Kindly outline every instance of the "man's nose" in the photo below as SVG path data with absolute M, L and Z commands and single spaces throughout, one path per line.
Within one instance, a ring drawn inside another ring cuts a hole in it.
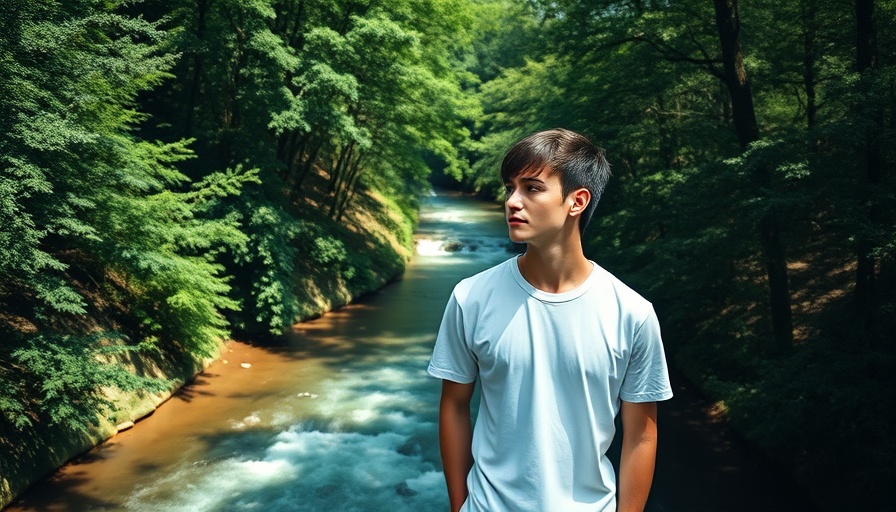
M 516 190 L 514 190 L 507 196 L 506 200 L 506 204 L 508 208 L 516 210 L 522 209 L 522 204 L 520 200 L 520 196 Z

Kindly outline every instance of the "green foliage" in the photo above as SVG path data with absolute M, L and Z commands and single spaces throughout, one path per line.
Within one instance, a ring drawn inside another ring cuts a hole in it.
M 326 299 L 339 303 L 344 292 L 357 295 L 371 291 L 377 285 L 400 273 L 405 259 L 372 233 L 355 234 L 331 219 L 318 215 L 300 219 L 294 210 L 271 192 L 260 187 L 244 193 L 223 206 L 225 210 L 237 211 L 241 219 L 241 229 L 248 237 L 247 242 L 235 250 L 226 266 L 234 277 L 231 296 L 240 302 L 240 310 L 231 315 L 233 325 L 245 333 L 256 335 L 280 335 L 298 320 L 319 312 L 319 301 Z M 400 241 L 407 248 L 411 243 L 411 226 L 410 220 L 395 229 L 403 234 Z M 367 212 L 374 213 L 384 206 L 373 206 Z
M 0 258 L 0 302 L 5 306 L 4 329 L 31 325 L 37 334 L 14 333 L 5 340 L 0 377 L 5 391 L 0 401 L 6 419 L 18 429 L 38 420 L 84 430 L 96 422 L 96 414 L 109 405 L 100 386 L 156 390 L 163 384 L 131 375 L 119 364 L 97 357 L 112 347 L 102 336 L 82 333 L 95 331 L 95 315 L 112 312 L 129 330 L 128 334 L 145 344 L 160 340 L 196 354 L 210 355 L 213 345 L 229 334 L 222 310 L 235 307 L 221 264 L 216 261 L 222 251 L 246 244 L 235 215 L 209 216 L 216 204 L 228 195 L 239 194 L 244 184 L 258 181 L 256 170 L 244 171 L 239 165 L 223 172 L 211 172 L 193 185 L 177 167 L 193 156 L 189 139 L 155 143 L 139 138 L 135 128 L 148 117 L 137 109 L 139 95 L 167 80 L 176 56 L 165 52 L 166 34 L 158 24 L 117 12 L 117 3 L 81 1 L 49 4 L 17 1 L 5 6 L 0 37 L 0 113 L 4 126 L 0 139 L 0 240 L 8 249 Z M 99 294 L 118 289 L 111 299 Z
M 100 414 L 110 411 L 112 404 L 106 396 L 103 388 L 114 387 L 125 390 L 163 391 L 171 385 L 167 380 L 141 376 L 131 372 L 116 364 L 108 364 L 108 356 L 136 350 L 138 348 L 120 344 L 120 336 L 113 333 L 97 333 L 92 335 L 76 336 L 51 334 L 15 335 L 6 341 L 11 347 L 10 354 L 1 367 L 5 381 L 0 399 L 0 409 L 4 421 L 18 429 L 29 428 L 36 421 L 45 421 L 51 425 L 61 425 L 73 430 L 84 429 L 96 425 Z M 23 403 L 23 396 L 31 400 Z
M 17 1 L 5 7 L 6 29 L 0 37 L 0 118 L 4 127 L 0 143 L 0 241 L 7 242 L 5 254 L 0 258 L 0 277 L 52 309 L 66 313 L 84 313 L 85 302 L 66 282 L 62 273 L 69 265 L 54 252 L 53 241 L 79 242 L 95 239 L 98 234 L 90 218 L 98 206 L 96 194 L 123 177 L 114 168 L 124 159 L 129 147 L 127 127 L 140 117 L 131 107 L 137 92 L 158 83 L 166 76 L 164 71 L 172 61 L 171 56 L 158 53 L 155 46 L 163 35 L 154 24 L 95 9 L 91 2 L 72 2 L 51 6 Z
M 227 209 L 237 210 L 242 217 L 241 230 L 247 235 L 247 241 L 233 253 L 232 271 L 235 278 L 231 296 L 240 302 L 240 313 L 234 323 L 241 330 L 251 332 L 259 330 L 280 334 L 297 320 L 302 310 L 302 305 L 295 290 L 300 274 L 300 253 L 295 242 L 303 230 L 303 223 L 289 212 L 282 201 L 273 201 L 264 194 L 264 189 L 260 187 L 242 195 L 234 204 L 227 205 Z
M 58 2 L 11 0 L 0 15 L 0 243 L 0 330 L 6 332 L 0 364 L 0 445 L 17 447 L 23 462 L 3 469 L 17 471 L 41 458 L 39 434 L 22 444 L 23 430 L 49 427 L 77 439 L 96 427 L 98 415 L 111 413 L 110 389 L 157 391 L 172 384 L 127 372 L 136 348 L 154 350 L 165 362 L 212 357 L 233 326 L 245 333 L 280 335 L 296 321 L 372 291 L 402 272 L 411 245 L 417 194 L 428 188 L 430 164 L 458 177 L 468 171 L 462 149 L 479 102 L 460 85 L 471 77 L 461 64 L 473 18 L 468 0 L 413 0 L 310 2 L 299 0 L 254 0 L 102 2 L 93 0 Z
M 260 170 L 260 190 L 227 200 L 215 207 L 214 218 L 231 215 L 246 239 L 228 244 L 235 252 L 215 258 L 232 274 L 230 297 L 243 311 L 229 315 L 239 328 L 254 332 L 260 327 L 278 334 L 306 312 L 305 276 L 318 275 L 323 267 L 352 287 L 371 280 L 370 258 L 352 252 L 344 226 L 346 214 L 366 190 L 379 192 L 396 204 L 412 204 L 414 197 L 429 186 L 426 180 L 431 162 L 453 175 L 464 174 L 467 163 L 459 149 L 468 134 L 464 124 L 478 113 L 476 100 L 459 89 L 461 77 L 467 76 L 457 60 L 469 38 L 466 31 L 472 18 L 467 1 L 395 0 L 380 2 L 315 2 L 258 0 L 251 2 L 148 2 L 146 12 L 174 34 L 167 48 L 183 55 L 174 68 L 174 79 L 162 86 L 147 106 L 155 121 L 145 129 L 168 141 L 190 136 L 198 158 L 181 166 L 187 176 L 198 178 L 237 161 Z M 330 221 L 308 211 L 306 203 L 313 203 Z M 413 208 L 406 208 L 403 215 L 413 219 Z
M 831 354 L 842 351 L 842 346 L 831 346 L 820 340 L 811 345 L 798 349 L 790 359 L 763 362 L 749 384 L 714 380 L 709 388 L 718 396 L 723 396 L 733 422 L 750 439 L 770 453 L 776 453 L 796 460 L 795 470 L 804 479 L 816 482 L 824 487 L 842 485 L 843 479 L 832 467 L 849 467 L 857 473 L 848 479 L 851 491 L 864 493 L 863 504 L 885 507 L 886 501 L 876 488 L 877 479 L 891 479 L 896 473 L 896 468 L 889 456 L 895 448 L 888 429 L 895 416 L 887 405 L 895 398 L 889 389 L 876 389 L 875 400 L 861 400 L 868 392 L 866 380 L 884 380 L 896 365 L 891 351 L 863 350 L 851 357 L 831 358 Z M 848 333 L 843 333 L 842 340 L 851 344 L 863 342 Z
M 183 2 L 159 4 L 152 9 L 177 33 L 172 49 L 188 56 L 177 64 L 176 75 L 153 113 L 172 128 L 158 130 L 165 138 L 195 137 L 203 164 L 196 164 L 189 174 L 200 175 L 215 167 L 241 162 L 270 172 L 292 188 L 290 199 L 301 203 L 307 178 L 321 171 L 329 174 L 327 211 L 339 221 L 357 190 L 370 186 L 392 195 L 413 196 L 426 187 L 426 158 L 435 159 L 452 174 L 460 174 L 467 164 L 456 149 L 468 135 L 462 123 L 475 113 L 475 102 L 461 93 L 458 83 L 464 72 L 456 61 L 471 16 L 466 0 L 393 0 L 382 2 L 316 2 L 258 0 L 250 3 L 232 1 L 203 3 Z
M 164 189 L 141 196 L 121 196 L 109 198 L 102 231 L 104 238 L 95 244 L 95 250 L 113 271 L 126 276 L 132 296 L 133 313 L 140 321 L 144 335 L 182 344 L 188 351 L 203 355 L 211 355 L 214 345 L 228 334 L 227 322 L 221 311 L 238 308 L 237 302 L 230 298 L 224 267 L 215 259 L 223 250 L 239 248 L 247 242 L 247 237 L 240 231 L 237 215 L 230 214 L 211 218 L 205 214 L 215 210 L 216 202 L 225 197 L 239 192 L 244 183 L 257 181 L 257 170 L 245 171 L 238 167 L 224 172 L 211 174 L 182 193 Z
M 463 55 L 465 67 L 475 76 L 475 83 L 479 82 L 486 83 L 498 77 L 503 70 L 521 67 L 525 64 L 525 57 L 536 55 L 542 52 L 538 45 L 544 43 L 544 34 L 539 28 L 532 4 L 508 0 L 476 0 L 472 7 L 473 15 L 471 31 L 472 40 Z

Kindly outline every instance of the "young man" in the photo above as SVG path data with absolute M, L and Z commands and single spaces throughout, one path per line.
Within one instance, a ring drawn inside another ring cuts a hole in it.
M 525 253 L 458 283 L 444 312 L 428 373 L 442 380 L 439 428 L 440 448 L 452 512 L 565 511 L 636 511 L 644 508 L 653 478 L 657 438 L 656 401 L 672 398 L 657 318 L 650 303 L 582 254 L 582 235 L 610 174 L 603 152 L 575 132 L 559 129 L 537 133 L 519 141 L 505 156 L 500 172 L 506 188 L 505 213 L 511 240 L 528 244 Z M 618 487 L 613 467 L 605 454 L 615 434 L 614 417 L 621 414 L 623 437 Z M 475 429 L 471 427 L 470 405 L 476 379 L 480 379 L 481 401 Z

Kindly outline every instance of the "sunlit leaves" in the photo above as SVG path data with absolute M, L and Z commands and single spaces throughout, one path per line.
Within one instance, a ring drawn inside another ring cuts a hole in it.
M 30 2 L 17 2 L 5 7 L 7 19 L 16 20 L 0 37 L 0 72 L 4 93 L 0 99 L 0 113 L 5 125 L 0 140 L 0 213 L 7 221 L 0 228 L 0 239 L 10 240 L 0 268 L 0 277 L 34 291 L 42 303 L 63 312 L 83 312 L 83 302 L 58 272 L 68 266 L 45 243 L 48 238 L 73 243 L 97 238 L 91 215 L 98 210 L 99 198 L 126 174 L 116 169 L 118 163 L 129 160 L 128 125 L 139 118 L 131 104 L 138 92 L 160 81 L 173 58 L 158 52 L 154 45 L 163 37 L 154 24 L 93 9 L 87 2 L 76 2 L 50 7 Z
M 229 296 L 230 288 L 223 266 L 214 259 L 222 250 L 242 247 L 248 240 L 241 230 L 235 214 L 214 218 L 205 215 L 219 198 L 237 194 L 247 182 L 257 182 L 257 171 L 238 168 L 209 175 L 186 192 L 175 192 L 163 189 L 154 193 L 133 197 L 121 196 L 109 198 L 107 217 L 102 230 L 104 237 L 95 247 L 110 267 L 128 276 L 136 307 L 151 335 L 183 344 L 192 351 L 208 355 L 216 342 L 227 335 L 227 322 L 221 311 L 238 308 L 238 303 Z
M 129 349 L 120 344 L 120 336 L 113 333 L 100 333 L 92 335 L 78 336 L 47 334 L 18 335 L 9 343 L 13 348 L 9 356 L 9 362 L 20 369 L 16 375 L 4 374 L 4 385 L 0 394 L 0 412 L 6 421 L 20 429 L 29 427 L 45 413 L 47 423 L 61 425 L 73 430 L 95 426 L 104 412 L 109 412 L 112 403 L 102 392 L 103 387 L 112 386 L 127 390 L 161 391 L 170 385 L 166 380 L 138 375 L 118 365 L 100 364 L 101 358 Z M 41 413 L 33 412 L 21 404 L 24 397 L 34 398 L 41 404 Z

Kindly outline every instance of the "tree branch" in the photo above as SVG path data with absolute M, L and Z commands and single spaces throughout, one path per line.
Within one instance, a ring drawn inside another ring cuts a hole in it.
M 704 68 L 711 74 L 725 82 L 727 79 L 723 71 L 719 69 L 716 65 L 722 61 L 710 58 L 703 48 L 698 46 L 698 47 L 705 57 L 701 59 L 691 57 L 675 48 L 661 41 L 654 41 L 642 35 L 632 37 L 631 41 L 644 42 L 651 46 L 661 54 L 667 61 L 674 62 L 684 62 L 697 65 Z

